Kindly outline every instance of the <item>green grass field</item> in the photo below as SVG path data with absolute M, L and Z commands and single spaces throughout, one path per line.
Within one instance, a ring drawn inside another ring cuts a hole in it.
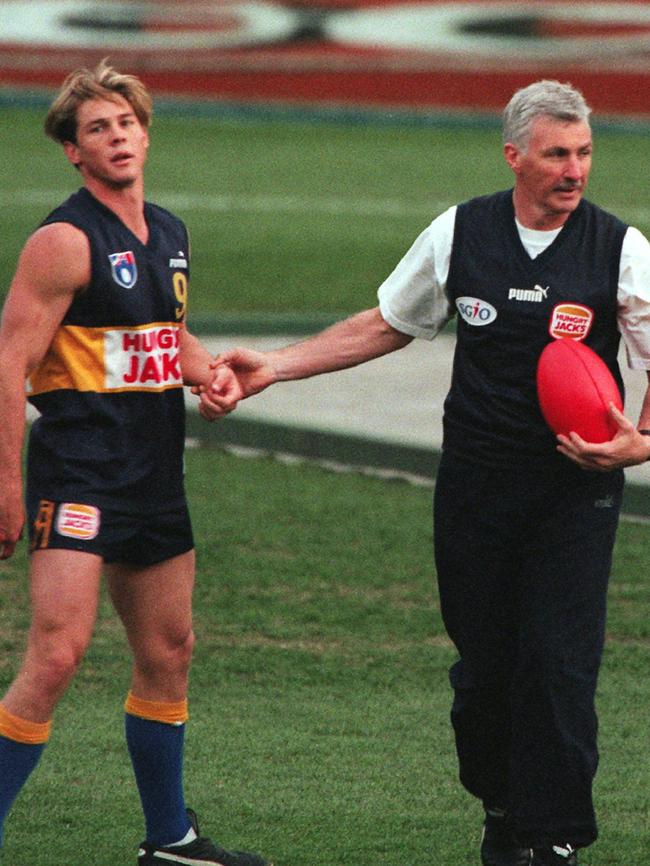
M 432 128 L 368 123 L 349 124 L 238 120 L 165 114 L 155 118 L 147 184 L 148 198 L 170 207 L 186 220 L 192 237 L 193 275 L 190 299 L 191 315 L 257 313 L 342 315 L 374 304 L 377 288 L 417 235 L 441 209 L 465 198 L 510 185 L 510 174 L 502 158 L 499 131 L 486 125 Z M 43 110 L 3 108 L 0 129 L 0 285 L 5 289 L 26 236 L 60 199 L 79 184 L 57 145 L 45 138 L 41 130 Z M 650 188 L 639 180 L 646 172 L 647 135 L 604 130 L 597 133 L 595 164 L 590 192 L 593 199 L 650 233 Z
M 195 609 L 198 643 L 192 680 L 186 780 L 188 801 L 203 815 L 205 828 L 227 844 L 258 847 L 272 855 L 277 866 L 382 866 L 439 864 L 461 866 L 477 863 L 480 809 L 459 787 L 448 715 L 451 697 L 446 672 L 455 657 L 440 620 L 431 561 L 430 491 L 401 482 L 330 473 L 313 466 L 288 466 L 266 459 L 245 460 L 210 450 L 188 452 L 189 488 L 196 529 L 199 570 Z M 120 628 L 107 604 L 103 605 L 90 655 L 58 711 L 52 741 L 8 821 L 4 864 L 8 866 L 123 866 L 134 861 L 134 849 L 143 831 L 122 732 L 122 704 L 128 684 L 128 657 Z M 622 524 L 612 582 L 608 641 L 599 694 L 602 757 L 596 792 L 603 836 L 584 859 L 589 866 L 618 866 L 649 862 L 650 768 L 647 750 L 650 647 L 650 548 L 647 525 Z M 23 549 L 1 569 L 0 618 L 0 686 L 9 681 L 27 622 Z
M 187 747 L 187 795 L 209 832 L 226 845 L 259 848 L 282 866 L 469 866 L 476 863 L 481 817 L 477 806 L 458 784 L 448 713 L 451 698 L 446 672 L 455 657 L 440 622 L 431 555 L 430 492 L 404 483 L 331 474 L 312 466 L 286 466 L 266 459 L 243 460 L 208 449 L 188 452 L 188 481 L 200 560 L 195 619 L 199 639 L 193 677 Z M 442 208 L 469 196 L 509 184 L 494 128 L 438 127 L 235 120 L 167 114 L 155 119 L 147 195 L 185 218 L 193 238 L 192 312 L 196 317 L 269 314 L 337 317 L 374 303 L 376 288 L 419 232 Z M 51 747 L 14 808 L 2 863 L 8 866 L 120 866 L 132 862 L 143 830 L 122 733 L 122 704 L 128 684 L 128 656 L 119 626 L 105 602 L 90 653 L 58 712 Z M 596 790 L 603 837 L 584 858 L 585 866 L 618 866 L 650 863 L 650 761 L 646 747 L 650 701 L 650 545 L 647 525 L 624 523 L 619 534 L 611 593 L 608 640 L 599 694 L 602 760 Z M 41 135 L 42 110 L 0 108 L 0 293 L 6 289 L 26 235 L 78 181 L 56 146 Z M 598 131 L 591 197 L 650 234 L 650 192 L 644 183 L 647 141 L 641 132 Z M 0 691 L 11 679 L 29 618 L 23 549 L 0 569 Z

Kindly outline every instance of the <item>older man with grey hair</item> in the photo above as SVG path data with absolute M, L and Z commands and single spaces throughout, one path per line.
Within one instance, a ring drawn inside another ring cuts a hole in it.
M 542 419 L 536 393 L 536 365 L 547 343 L 563 337 L 563 311 L 571 307 L 579 323 L 571 335 L 595 350 L 621 385 L 617 354 L 622 333 L 632 369 L 650 370 L 650 244 L 638 231 L 583 198 L 592 162 L 590 111 L 581 94 L 570 85 L 541 80 L 515 93 L 504 113 L 504 156 L 514 175 L 514 188 L 469 200 L 434 219 L 379 289 L 379 306 L 356 315 L 299 344 L 265 354 L 237 348 L 220 357 L 236 373 L 244 397 L 278 381 L 301 378 L 352 366 L 405 346 L 412 338 L 432 339 L 452 316 L 457 314 L 457 338 L 451 387 L 445 403 L 443 449 L 435 493 L 435 551 L 442 615 L 460 656 L 449 673 L 455 694 L 452 715 L 462 784 L 485 806 L 482 866 L 577 866 L 579 850 L 598 837 L 591 790 L 598 760 L 594 699 L 604 640 L 607 586 L 623 488 L 623 468 L 650 458 L 650 398 L 646 395 L 637 427 L 612 406 L 617 432 L 610 443 L 587 443 L 574 434 L 555 437 Z

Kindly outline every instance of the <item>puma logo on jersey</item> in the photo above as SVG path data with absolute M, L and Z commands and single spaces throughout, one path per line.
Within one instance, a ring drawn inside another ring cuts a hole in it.
M 508 300 L 512 300 L 528 302 L 540 302 L 548 297 L 549 286 L 543 289 L 540 285 L 536 284 L 533 289 L 523 289 L 511 288 L 509 289 Z
M 187 260 L 184 252 L 179 250 L 177 256 L 169 259 L 169 267 L 176 268 L 187 268 L 188 266 Z

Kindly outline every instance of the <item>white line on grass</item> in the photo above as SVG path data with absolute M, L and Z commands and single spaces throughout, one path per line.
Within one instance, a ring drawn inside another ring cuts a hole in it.
M 219 446 L 220 450 L 240 458 L 266 458 L 271 457 L 279 462 L 289 465 L 311 464 L 338 474 L 359 474 L 388 481 L 403 481 L 411 485 L 428 489 L 433 489 L 435 485 L 435 478 L 388 467 L 377 467 L 358 464 L 352 464 L 275 451 L 268 449 L 234 445 L 225 443 Z M 620 517 L 621 522 L 644 525 L 650 525 L 650 517 L 631 513 L 623 512 Z M 186 446 L 198 448 L 202 447 L 201 441 L 198 439 L 186 440 Z
M 434 215 L 450 206 L 450 202 L 436 201 L 417 203 L 397 199 L 347 198 L 332 196 L 294 196 L 267 194 L 195 194 L 164 192 L 152 192 L 146 197 L 169 209 L 179 211 L 204 211 L 216 213 L 240 212 L 263 213 L 316 213 L 328 215 L 346 213 L 365 216 L 400 217 L 423 214 Z M 37 206 L 53 206 L 70 195 L 71 191 L 23 189 L 12 192 L 4 190 L 0 191 L 0 205 L 4 207 Z
M 289 213 L 334 215 L 341 214 L 385 218 L 400 218 L 412 216 L 427 216 L 434 217 L 452 204 L 450 200 L 435 200 L 420 202 L 386 198 L 346 198 L 335 196 L 294 196 L 267 194 L 195 194 L 164 192 L 154 192 L 147 197 L 168 209 L 179 211 L 196 211 L 214 213 Z M 0 190 L 0 205 L 4 208 L 36 206 L 52 207 L 69 195 L 71 191 L 27 189 L 12 191 Z M 650 223 L 650 209 L 628 205 L 618 206 L 606 205 L 607 209 L 634 224 Z

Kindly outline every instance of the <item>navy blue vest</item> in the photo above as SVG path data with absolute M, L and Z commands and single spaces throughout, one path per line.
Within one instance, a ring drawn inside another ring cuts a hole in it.
M 185 315 L 189 274 L 188 237 L 183 223 L 165 210 L 146 203 L 145 216 L 149 229 L 149 242 L 144 246 L 112 211 L 99 202 L 83 188 L 45 218 L 44 224 L 66 222 L 82 230 L 89 239 L 91 256 L 91 282 L 74 299 L 43 361 L 30 377 L 30 400 L 42 414 L 31 429 L 28 468 L 28 488 L 40 497 L 114 507 L 133 512 L 159 512 L 175 508 L 183 501 L 184 401 L 179 356 L 179 329 Z
M 565 336 L 581 339 L 603 358 L 623 389 L 618 362 L 617 295 L 621 249 L 627 225 L 584 199 L 551 245 L 534 260 L 524 251 L 515 222 L 511 190 L 471 200 L 458 206 L 447 290 L 453 308 L 457 311 L 457 339 L 451 388 L 445 403 L 443 448 L 480 463 L 496 465 L 531 459 L 555 459 L 556 440 L 541 416 L 536 395 L 536 366 L 541 351 L 550 340 Z

